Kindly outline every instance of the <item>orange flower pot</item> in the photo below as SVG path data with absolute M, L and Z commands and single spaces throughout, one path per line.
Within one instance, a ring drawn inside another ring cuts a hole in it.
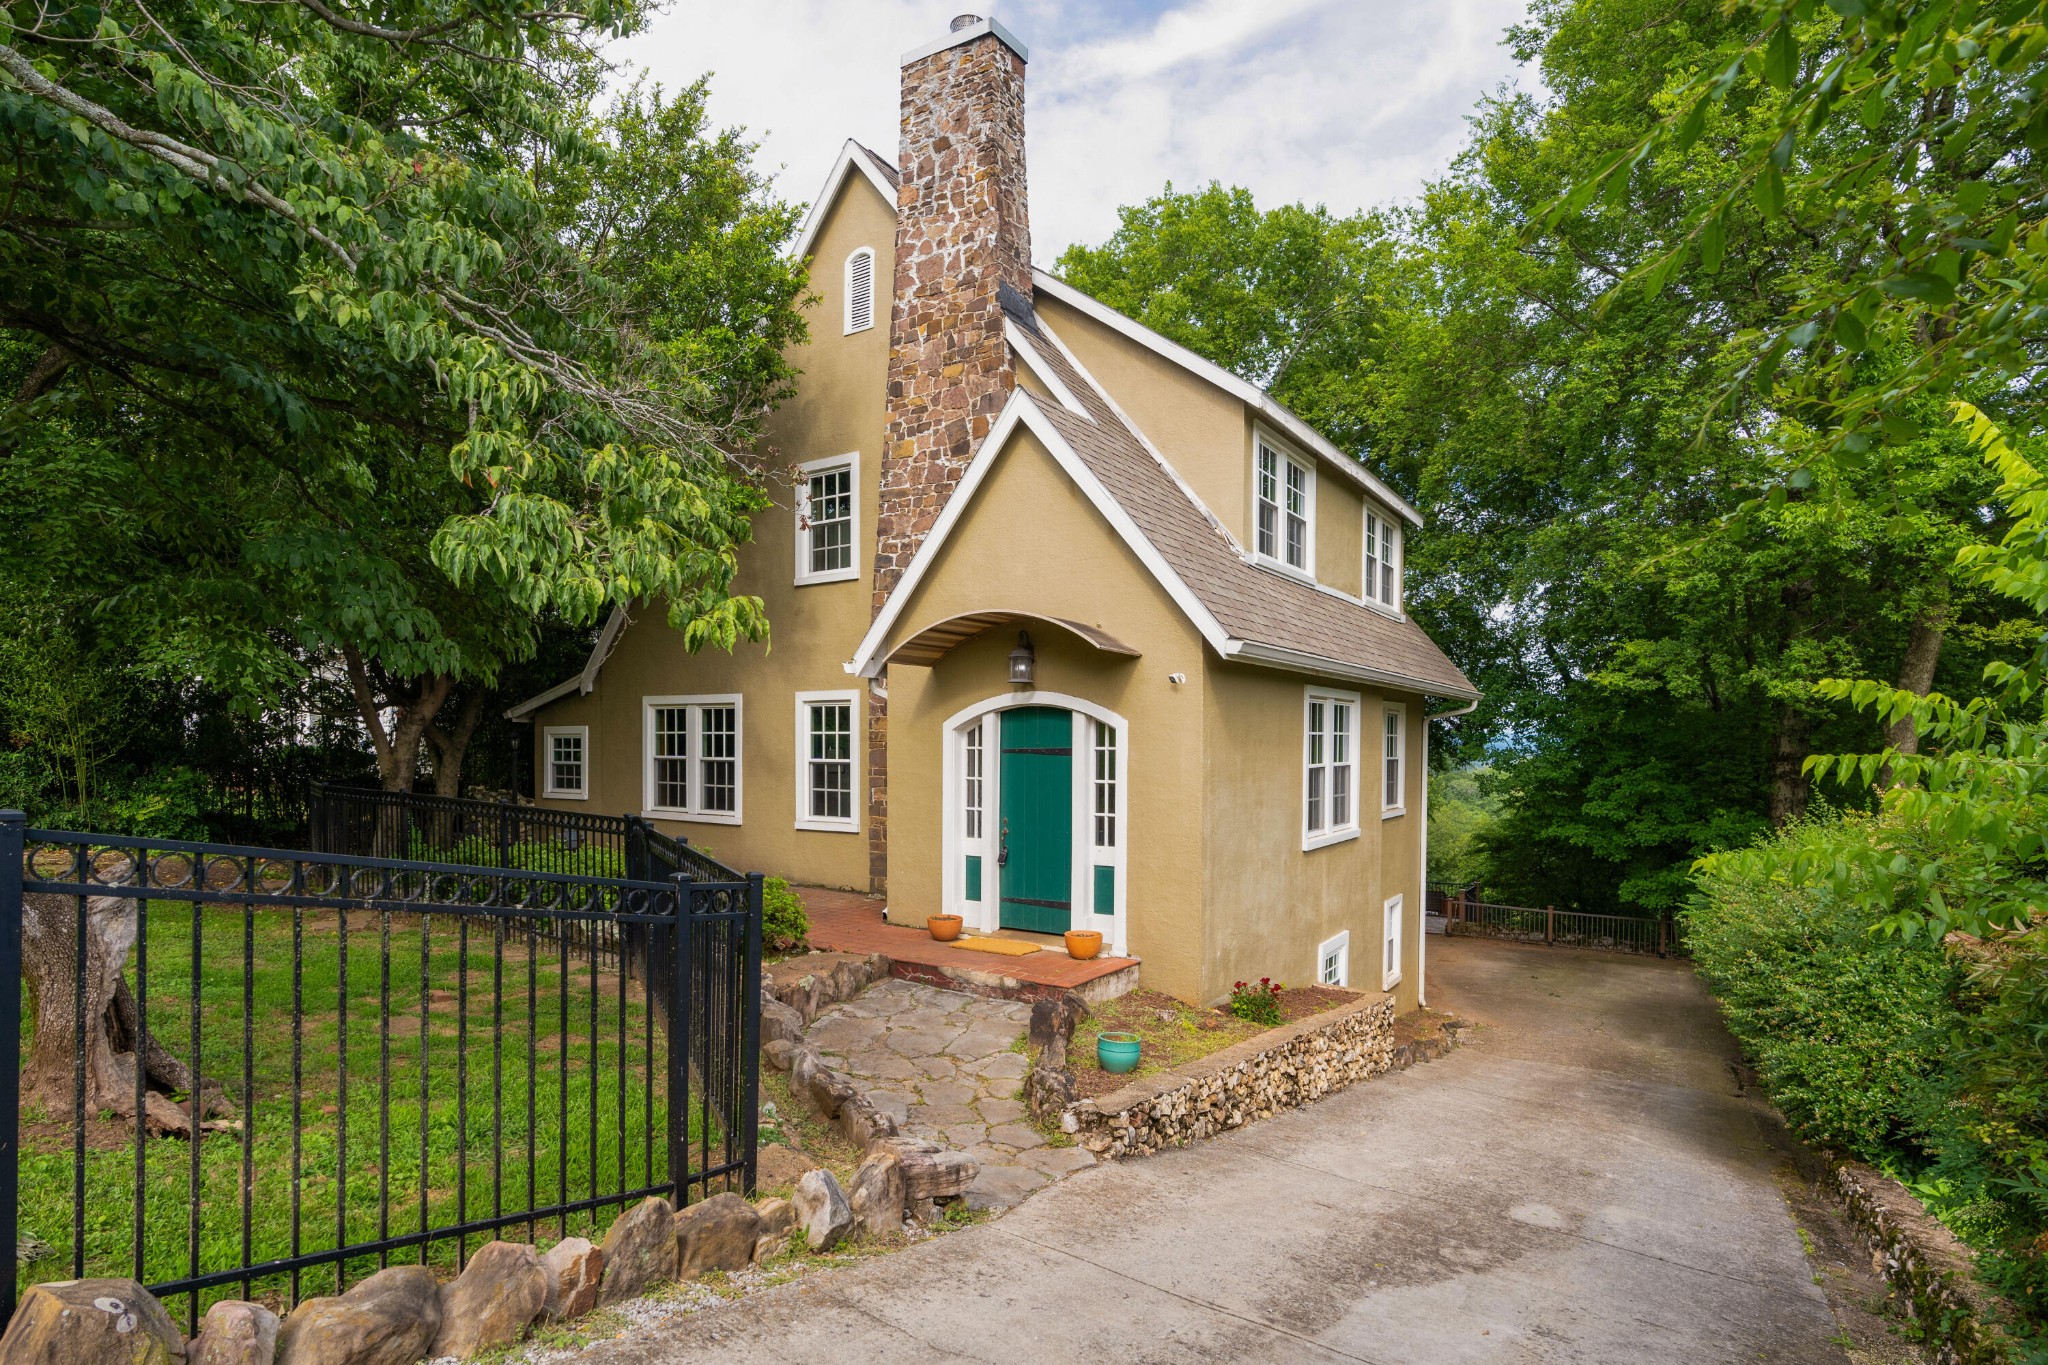
M 1065 945 L 1070 956 L 1075 959 L 1086 960 L 1096 957 L 1101 950 L 1103 942 L 1102 934 L 1096 931 L 1070 930 L 1064 934 Z
M 942 914 L 928 917 L 928 930 L 935 941 L 948 942 L 955 940 L 961 935 L 964 920 L 959 915 Z

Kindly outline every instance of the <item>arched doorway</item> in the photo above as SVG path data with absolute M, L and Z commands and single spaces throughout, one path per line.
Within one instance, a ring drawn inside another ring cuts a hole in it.
M 989 699 L 952 716 L 946 724 L 943 898 L 947 907 L 980 932 L 1005 928 L 1057 933 L 1073 928 L 1098 929 L 1113 952 L 1122 954 L 1125 946 L 1128 733 L 1125 719 L 1087 700 L 1056 693 L 1020 692 Z

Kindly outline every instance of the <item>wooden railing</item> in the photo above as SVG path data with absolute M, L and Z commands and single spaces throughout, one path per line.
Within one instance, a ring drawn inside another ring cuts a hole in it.
M 1684 952 L 1671 917 L 1626 916 L 1491 903 L 1462 896 L 1449 896 L 1443 901 L 1447 933 L 1452 934 L 1560 946 L 1671 956 Z

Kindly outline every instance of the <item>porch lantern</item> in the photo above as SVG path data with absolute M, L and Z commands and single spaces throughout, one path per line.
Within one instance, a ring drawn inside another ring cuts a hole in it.
M 1009 653 L 1009 682 L 1014 685 L 1029 685 L 1034 682 L 1035 653 L 1027 631 L 1019 631 L 1019 645 Z

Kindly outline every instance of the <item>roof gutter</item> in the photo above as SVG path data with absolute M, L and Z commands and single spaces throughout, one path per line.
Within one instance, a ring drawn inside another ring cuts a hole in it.
M 1470 699 L 1466 711 L 1477 705 L 1481 695 L 1476 691 L 1454 690 L 1441 684 L 1347 663 L 1283 647 L 1231 638 L 1221 651 L 1226 658 L 1294 671 L 1342 678 L 1426 694 Z

